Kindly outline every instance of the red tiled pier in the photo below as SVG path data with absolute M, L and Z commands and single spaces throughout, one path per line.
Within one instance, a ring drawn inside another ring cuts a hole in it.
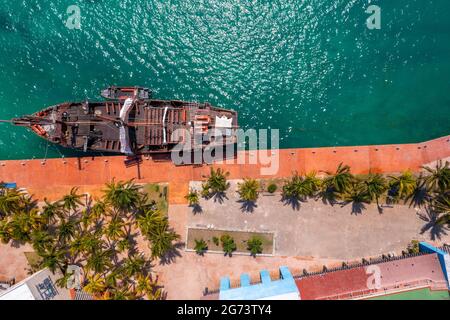
M 347 299 L 356 298 L 360 295 L 378 294 L 383 293 L 385 289 L 392 288 L 395 290 L 410 289 L 414 289 L 414 286 L 428 286 L 432 289 L 438 288 L 446 288 L 446 280 L 441 268 L 437 254 L 427 254 L 421 256 L 411 257 L 403 259 L 380 263 L 375 266 L 379 269 L 381 289 L 368 289 L 368 281 L 373 272 L 365 266 L 325 273 L 318 275 L 309 276 L 296 280 L 297 287 L 303 300 L 329 299 Z
M 15 182 L 21 187 L 26 188 L 38 198 L 49 197 L 58 197 L 73 186 L 80 186 L 81 191 L 92 192 L 113 178 L 119 180 L 134 179 L 138 182 L 170 182 L 170 202 L 175 203 L 184 203 L 183 198 L 187 191 L 189 180 L 202 180 L 209 171 L 209 166 L 176 166 L 169 162 L 160 162 L 144 159 L 140 166 L 125 167 L 122 156 L 111 156 L 109 157 L 95 157 L 37 160 L 16 160 L 0 161 L 0 181 Z M 350 165 L 353 173 L 360 174 L 371 172 L 388 173 L 400 172 L 406 170 L 418 171 L 422 165 L 441 159 L 450 157 L 450 136 L 444 137 L 416 144 L 380 145 L 369 146 L 286 149 L 279 150 L 279 170 L 274 174 L 267 176 L 262 175 L 260 169 L 266 166 L 259 164 L 220 164 L 215 166 L 221 167 L 230 172 L 230 178 L 234 179 L 247 177 L 264 178 L 286 177 L 291 175 L 294 170 L 303 173 L 314 171 L 334 171 L 340 162 Z M 247 157 L 250 152 L 243 152 Z

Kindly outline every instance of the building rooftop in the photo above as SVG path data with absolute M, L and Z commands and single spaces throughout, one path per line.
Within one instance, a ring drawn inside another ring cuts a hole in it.
M 307 300 L 326 299 L 346 299 L 362 297 L 394 290 L 400 290 L 404 288 L 429 286 L 429 287 L 438 289 L 445 289 L 447 285 L 446 279 L 441 267 L 437 253 L 431 253 L 385 262 L 331 272 L 326 272 L 321 274 L 302 277 L 295 281 L 303 299 Z M 380 278 L 379 287 L 377 288 L 371 277 L 375 272 L 379 272 Z
M 62 288 L 56 285 L 57 279 L 61 277 L 58 273 L 54 274 L 48 269 L 44 269 L 35 273 L 29 277 L 14 285 L 3 292 L 0 292 L 0 300 L 70 300 L 71 298 L 68 289 Z
M 268 271 L 263 269 L 260 273 L 261 282 L 257 284 L 251 284 L 249 276 L 246 274 L 242 274 L 240 279 L 241 281 L 241 287 L 235 288 L 230 288 L 230 281 L 228 277 L 221 278 L 219 300 L 263 300 L 267 299 L 274 300 L 298 300 L 300 299 L 297 287 L 293 278 L 288 268 L 286 267 L 280 267 L 280 279 L 276 280 L 272 280 Z

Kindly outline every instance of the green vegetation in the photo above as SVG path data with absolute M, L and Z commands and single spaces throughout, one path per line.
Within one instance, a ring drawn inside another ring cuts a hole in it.
M 390 180 L 389 185 L 392 196 L 395 201 L 409 199 L 414 193 L 418 185 L 417 178 L 410 171 L 406 171 L 399 176 L 389 176 Z
M 191 189 L 187 195 L 186 194 L 185 198 L 188 202 L 190 206 L 194 206 L 199 204 L 199 196 L 198 191 Z
M 407 248 L 407 252 L 410 254 L 416 254 L 420 252 L 419 247 L 419 241 L 417 240 L 412 240 L 410 244 L 409 244 Z
M 159 212 L 167 216 L 168 210 L 168 200 L 167 202 L 168 189 L 167 185 L 154 184 L 150 183 L 143 186 L 143 190 L 146 195 L 147 200 L 147 204 L 153 204 Z
M 375 200 L 377 204 L 378 208 L 379 206 L 379 199 L 386 191 L 388 187 L 386 179 L 381 175 L 379 174 L 370 174 L 367 178 L 367 179 L 363 181 L 365 183 L 367 192 L 371 201 Z
M 237 249 L 236 244 L 234 240 L 230 235 L 226 234 L 225 234 L 221 236 L 220 241 L 221 241 L 223 250 L 225 254 L 225 257 L 227 254 L 230 258 L 232 255 L 232 253 Z
M 293 176 L 290 180 L 287 180 L 283 186 L 282 190 L 282 194 L 283 198 L 292 198 L 300 200 L 305 200 L 308 196 L 312 196 L 314 194 L 314 190 L 310 182 L 305 178 L 300 176 L 295 172 Z
M 201 195 L 206 198 L 219 195 L 223 195 L 229 187 L 229 182 L 227 182 L 227 178 L 230 174 L 228 172 L 224 172 L 223 170 L 219 168 L 215 170 L 211 167 L 210 174 L 207 181 L 203 182 Z
M 263 244 L 262 239 L 256 236 L 254 236 L 248 240 L 247 246 L 247 250 L 249 250 L 251 255 L 251 256 L 256 257 L 257 254 L 261 254 L 263 251 Z
M 224 251 L 221 241 L 222 238 L 225 234 L 225 239 L 231 238 L 236 246 L 236 249 L 232 251 L 235 253 L 244 254 L 249 252 L 249 240 L 250 242 L 250 246 L 258 255 L 259 253 L 266 254 L 272 254 L 273 252 L 274 237 L 273 233 L 259 232 L 239 231 L 211 229 L 193 228 L 188 228 L 186 247 L 190 250 L 199 251 L 196 249 L 201 249 L 206 244 L 208 252 L 215 252 Z M 258 245 L 259 241 L 251 239 L 259 239 L 262 243 Z M 201 240 L 203 240 L 205 244 L 200 244 Z
M 270 183 L 267 188 L 267 190 L 268 192 L 273 194 L 274 193 L 275 193 L 278 187 L 277 186 L 275 183 Z
M 375 201 L 381 213 L 381 207 L 379 203 L 382 200 L 391 201 L 395 203 L 411 201 L 411 204 L 428 207 L 437 216 L 433 221 L 434 225 L 441 226 L 450 225 L 450 165 L 448 161 L 443 165 L 440 160 L 434 168 L 422 167 L 427 174 L 415 176 L 411 171 L 406 171 L 399 175 L 393 175 L 386 177 L 380 174 L 370 174 L 366 176 L 354 176 L 347 165 L 340 164 L 334 173 L 328 172 L 326 176 L 322 179 L 317 178 L 314 172 L 302 177 L 296 171 L 290 179 L 285 180 L 282 190 L 282 196 L 285 201 L 303 201 L 313 197 L 321 197 L 325 201 L 335 203 L 339 201 L 343 204 L 352 203 L 353 212 L 361 212 L 365 204 L 369 204 Z
M 237 191 L 240 196 L 241 201 L 255 202 L 258 198 L 258 193 L 260 186 L 259 182 L 257 180 L 251 179 L 244 179 L 243 183 L 239 183 L 238 186 L 238 191 Z
M 15 189 L 0 188 L 0 238 L 3 243 L 7 243 L 11 240 L 24 243 L 30 243 L 35 251 L 34 256 L 27 254 L 32 269 L 48 268 L 54 272 L 58 270 L 64 275 L 57 282 L 63 286 L 71 275 L 66 273 L 68 265 L 78 265 L 83 272 L 85 290 L 100 299 L 159 299 L 163 298 L 163 293 L 157 283 L 152 277 L 151 266 L 152 259 L 163 258 L 175 249 L 175 243 L 180 237 L 170 229 L 166 215 L 159 211 L 157 201 L 149 200 L 148 194 L 132 181 L 120 182 L 113 181 L 107 184 L 102 199 L 87 199 L 86 195 L 80 195 L 75 187 L 59 201 L 51 202 L 45 199 L 41 207 L 29 196 Z M 139 229 L 148 242 L 151 249 L 151 258 L 146 258 L 137 246 L 135 238 Z
M 194 248 L 197 254 L 203 256 L 206 251 L 208 250 L 208 246 L 206 242 L 202 239 L 199 240 L 195 239 L 195 248 Z

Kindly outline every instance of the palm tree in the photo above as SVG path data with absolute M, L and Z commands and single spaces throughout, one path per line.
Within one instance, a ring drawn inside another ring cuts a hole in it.
M 318 192 L 320 189 L 322 185 L 322 180 L 320 179 L 316 176 L 316 172 L 311 172 L 307 174 L 304 179 L 304 183 L 308 186 L 308 190 L 310 190 L 310 194 L 309 195 L 311 196 Z
M 204 185 L 204 190 L 208 190 L 209 194 L 219 194 L 223 193 L 229 188 L 229 184 L 227 181 L 227 176 L 229 176 L 229 172 L 225 172 L 220 168 L 219 168 L 215 171 L 212 167 L 210 170 L 210 175 Z
M 0 219 L 2 216 L 6 216 L 18 211 L 21 206 L 22 198 L 23 200 L 22 193 L 20 192 L 16 189 L 9 189 L 6 191 L 1 193 L 0 196 Z
M 260 187 L 260 185 L 258 181 L 254 179 L 244 179 L 243 183 L 238 183 L 238 191 L 237 191 L 240 196 L 241 200 L 249 202 L 255 202 L 258 198 L 258 191 Z
M 105 214 L 107 210 L 107 206 L 104 201 L 96 200 L 95 204 L 90 209 L 89 211 L 93 218 L 98 219 L 105 215 Z
M 76 211 L 78 207 L 79 206 L 83 205 L 82 201 L 80 199 L 84 196 L 77 194 L 78 190 L 78 188 L 77 187 L 73 187 L 69 193 L 70 194 L 65 195 L 62 200 L 63 205 L 62 203 L 63 208 L 70 212 L 71 210 Z
M 54 202 L 49 202 L 45 197 L 44 199 L 45 205 L 43 206 L 42 215 L 44 218 L 48 223 L 52 223 L 56 222 L 56 217 L 62 218 L 63 214 L 62 213 L 62 206 L 61 202 L 58 201 Z
M 117 286 L 118 282 L 122 279 L 123 274 L 120 272 L 123 271 L 118 268 L 116 268 L 112 270 L 105 276 L 105 283 L 107 287 L 113 287 Z
M 380 174 L 369 174 L 368 178 L 363 182 L 366 186 L 366 190 L 371 200 L 376 200 L 376 205 L 377 203 L 378 208 L 380 208 L 379 203 L 379 199 L 382 194 L 387 191 L 387 182 L 385 178 Z
M 128 287 L 123 286 L 125 287 L 114 287 L 108 290 L 111 299 L 114 300 L 135 300 L 136 298 L 136 294 Z
M 352 213 L 361 213 L 364 208 L 364 203 L 369 204 L 371 201 L 371 197 L 368 192 L 367 188 L 365 184 L 358 182 L 354 181 L 351 185 L 345 192 L 341 194 L 342 200 L 346 203 L 352 203 Z
M 51 247 L 46 249 L 38 253 L 42 257 L 41 266 L 45 268 L 49 268 L 53 273 L 57 270 L 55 269 L 58 268 L 62 271 L 64 270 L 64 266 L 67 265 L 65 257 L 65 251 L 57 248 L 58 247 L 53 246 Z
M 96 274 L 92 276 L 88 276 L 88 284 L 82 289 L 88 293 L 94 295 L 98 295 L 103 293 L 106 289 L 105 279 L 100 274 Z
M 143 274 L 139 274 L 137 278 L 137 284 L 136 289 L 137 293 L 141 295 L 145 295 L 149 300 L 158 300 L 162 298 L 162 291 L 159 287 L 158 289 L 157 281 L 153 280 L 150 274 L 146 276 L 145 277 Z
M 99 273 L 100 274 L 104 273 L 107 269 L 111 268 L 112 264 L 111 257 L 112 259 L 112 252 L 109 250 L 106 250 L 102 251 L 94 251 L 87 259 L 86 264 L 86 269 L 91 270 L 95 273 Z
M 21 211 L 14 214 L 11 218 L 8 224 L 10 234 L 12 239 L 19 241 L 23 241 L 27 242 L 31 241 L 31 233 L 35 230 L 40 230 L 44 226 L 42 217 L 39 213 L 35 207 L 31 211 Z
M 237 247 L 235 243 L 233 238 L 229 235 L 227 234 L 223 234 L 220 239 L 222 243 L 222 247 L 225 254 L 231 257 L 233 252 L 237 249 Z
M 72 276 L 73 276 L 74 272 L 73 270 L 72 272 L 68 272 L 64 273 L 62 277 L 56 280 L 56 284 L 61 288 L 66 288 L 67 290 L 68 283 Z
M 261 238 L 257 237 L 258 236 L 254 236 L 248 240 L 247 245 L 247 250 L 249 250 L 251 255 L 251 256 L 256 257 L 257 254 L 261 254 L 263 252 L 263 248 L 262 246 L 263 244 Z
M 80 248 L 82 252 L 89 254 L 93 252 L 101 251 L 104 247 L 104 241 L 96 234 L 86 234 L 88 235 L 84 235 L 81 239 L 81 244 Z
M 145 234 L 149 233 L 151 229 L 155 226 L 159 224 L 164 224 L 165 222 L 165 218 L 159 211 L 155 210 L 148 210 L 143 214 L 137 217 L 137 222 L 139 227 L 143 233 L 144 234 Z
M 124 259 L 123 266 L 123 270 L 125 274 L 126 275 L 131 278 L 138 274 L 142 272 L 146 264 L 146 261 L 142 254 L 139 255 L 137 254 L 133 255 L 128 257 L 129 258 Z
M 120 253 L 130 249 L 131 247 L 132 249 L 132 243 L 131 245 L 130 239 L 126 238 L 119 240 L 116 245 L 118 253 L 119 251 Z
M 311 180 L 312 176 L 307 180 L 300 176 L 295 172 L 293 176 L 290 180 L 287 180 L 283 186 L 282 191 L 282 197 L 286 199 L 292 198 L 302 200 L 307 199 L 305 198 L 314 194 L 315 183 Z
M 185 198 L 188 202 L 190 206 L 194 206 L 199 204 L 199 195 L 197 190 L 192 189 L 191 188 L 189 192 L 185 197 Z
M 11 239 L 11 235 L 9 231 L 9 227 L 7 222 L 3 220 L 0 220 L 0 241 L 5 244 L 7 244 Z
M 426 170 L 429 174 L 424 180 L 426 185 L 429 192 L 442 192 L 450 188 L 450 164 L 447 160 L 443 166 L 442 164 L 442 160 L 439 160 L 436 165 L 435 169 L 429 167 L 423 166 L 422 168 Z
M 136 207 L 140 201 L 141 195 L 139 191 L 140 187 L 131 180 L 124 182 L 120 181 L 116 183 L 113 179 L 111 183 L 107 183 L 107 188 L 105 191 L 105 197 L 106 201 L 112 204 L 112 206 L 123 211 L 129 211 Z
M 340 163 L 335 173 L 327 172 L 328 177 L 325 178 L 324 182 L 324 186 L 328 189 L 332 189 L 332 191 L 339 193 L 345 192 L 351 185 L 354 180 L 354 176 L 350 172 L 350 167 L 347 165 L 343 165 L 343 163 Z
M 417 187 L 417 180 L 411 171 L 406 171 L 399 176 L 389 176 L 390 179 L 389 186 L 396 200 L 401 199 L 406 199 L 413 195 Z
M 108 238 L 113 240 L 117 240 L 124 237 L 125 236 L 125 232 L 124 230 L 125 224 L 122 219 L 122 218 L 118 217 L 114 217 L 108 224 L 105 229 L 104 233 Z
M 31 233 L 31 237 L 32 245 L 35 250 L 39 252 L 44 251 L 48 248 L 49 248 L 53 245 L 54 239 L 47 231 L 41 230 L 36 230 Z
M 60 224 L 58 228 L 58 236 L 59 240 L 63 243 L 67 243 L 71 241 L 75 236 L 77 231 L 77 221 L 73 220 L 75 219 L 66 219 L 68 220 L 63 219 Z
M 434 199 L 433 204 L 433 208 L 436 212 L 440 214 L 440 215 L 436 221 L 436 224 L 440 225 L 444 225 L 446 224 L 450 226 L 450 190 L 447 190 L 447 191 L 440 194 Z
M 197 254 L 201 256 L 203 256 L 206 251 L 208 250 L 208 246 L 206 242 L 202 239 L 199 240 L 195 239 L 195 246 L 194 248 Z
M 151 243 L 151 254 L 152 258 L 163 257 L 169 252 L 175 249 L 175 246 L 173 242 L 179 239 L 179 235 L 169 228 L 167 218 L 160 222 L 150 228 L 146 234 L 147 237 Z

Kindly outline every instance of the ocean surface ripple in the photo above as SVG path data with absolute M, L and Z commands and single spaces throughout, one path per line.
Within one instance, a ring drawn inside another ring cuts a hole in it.
M 281 148 L 416 142 L 450 134 L 450 40 L 450 2 L 446 0 L 380 0 L 375 2 L 382 9 L 381 30 L 369 30 L 366 26 L 368 0 L 283 0 L 267 1 L 245 0 L 166 0 L 76 1 L 81 11 L 81 30 L 65 27 L 67 7 L 74 3 L 70 0 L 41 1 L 37 0 L 3 1 L 0 5 L 0 120 L 34 112 L 49 105 L 71 100 L 100 99 L 99 90 L 109 85 L 140 85 L 150 87 L 157 98 L 208 101 L 214 105 L 238 110 L 240 125 L 246 129 L 280 128 Z M 0 124 L 0 159 L 36 158 L 70 156 L 73 152 L 50 145 L 24 128 Z

